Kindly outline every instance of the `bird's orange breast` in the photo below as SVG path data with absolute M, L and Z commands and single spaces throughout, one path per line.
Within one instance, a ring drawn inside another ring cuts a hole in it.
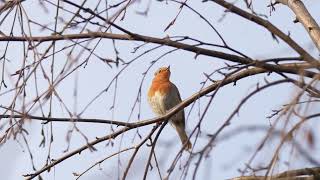
M 148 93 L 149 98 L 150 97 L 154 96 L 156 92 L 161 93 L 159 94 L 164 95 L 170 91 L 171 85 L 170 81 L 165 82 L 161 82 L 153 81 Z

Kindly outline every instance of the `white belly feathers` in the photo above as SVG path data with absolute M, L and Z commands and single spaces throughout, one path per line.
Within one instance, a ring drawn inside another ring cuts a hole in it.
M 161 95 L 159 91 L 155 92 L 154 96 L 148 98 L 148 101 L 151 106 L 154 113 L 160 116 L 165 114 L 166 112 L 165 104 L 164 104 L 166 97 L 165 95 Z

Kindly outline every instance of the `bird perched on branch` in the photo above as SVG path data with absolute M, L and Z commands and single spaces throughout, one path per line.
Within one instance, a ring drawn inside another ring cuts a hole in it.
M 167 111 L 168 111 L 175 106 L 181 102 L 182 102 L 178 88 L 170 81 L 170 66 L 160 68 L 155 72 L 151 87 L 148 92 L 148 101 L 154 113 L 160 116 L 165 115 Z M 191 150 L 192 145 L 186 133 L 185 128 L 185 118 L 184 111 L 183 109 L 177 113 L 170 118 L 169 122 L 176 130 L 184 147 L 185 150 Z

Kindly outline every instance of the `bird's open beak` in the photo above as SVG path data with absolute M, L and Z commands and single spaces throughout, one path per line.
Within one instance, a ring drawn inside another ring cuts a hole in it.
M 170 72 L 170 64 L 167 68 Z

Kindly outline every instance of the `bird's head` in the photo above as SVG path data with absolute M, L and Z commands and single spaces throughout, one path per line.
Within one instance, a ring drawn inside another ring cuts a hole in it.
M 155 75 L 154 79 L 159 80 L 169 80 L 171 72 L 170 71 L 170 66 L 166 67 L 162 67 L 157 70 L 154 75 Z

